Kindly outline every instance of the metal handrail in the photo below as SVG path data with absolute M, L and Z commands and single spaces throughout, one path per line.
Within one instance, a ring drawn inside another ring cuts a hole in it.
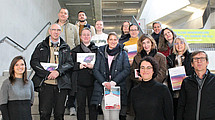
M 14 47 L 19 46 L 17 47 L 20 47 L 24 52 L 30 45 L 40 34 L 48 25 L 51 25 L 51 22 L 48 22 L 37 34 L 27 45 L 26 47 L 23 47 L 12 39 L 10 37 L 6 36 L 2 39 L 1 38 L 0 43 L 2 43 L 7 39 L 11 41 L 11 42 L 15 44 Z M 16 45 L 16 46 L 15 46 L 15 45 Z
M 140 36 L 145 33 L 140 26 L 137 21 L 135 17 L 133 15 L 132 18 L 131 22 L 136 24 L 139 28 L 140 34 L 139 32 L 139 36 Z

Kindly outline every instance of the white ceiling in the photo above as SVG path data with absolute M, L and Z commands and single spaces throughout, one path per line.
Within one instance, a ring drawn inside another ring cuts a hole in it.
M 122 34 L 120 28 L 124 20 L 131 20 L 132 16 L 133 16 L 139 19 L 146 4 L 147 0 L 58 0 L 62 8 L 63 7 L 64 7 L 68 9 L 70 13 L 70 21 L 74 24 L 77 20 L 77 15 L 78 11 L 82 10 L 86 12 L 88 17 L 88 23 L 94 25 L 96 20 L 101 20 L 101 18 L 104 22 L 104 27 L 105 25 L 104 32 L 107 32 L 106 33 L 114 31 L 118 33 L 118 34 Z M 171 26 L 172 24 L 173 26 L 175 21 L 182 22 L 186 22 L 186 18 L 187 20 L 193 13 L 194 12 L 182 10 L 186 7 L 182 7 L 182 8 L 175 11 L 153 21 L 156 21 L 161 21 L 162 23 Z M 207 4 L 208 0 L 189 0 L 190 4 L 188 6 L 196 9 L 203 10 L 204 10 Z M 211 0 L 210 2 L 211 4 L 215 4 L 215 0 Z M 148 27 L 149 29 L 153 20 L 152 22 L 149 22 Z M 157 4 L 153 4 L 151 5 L 155 5 Z

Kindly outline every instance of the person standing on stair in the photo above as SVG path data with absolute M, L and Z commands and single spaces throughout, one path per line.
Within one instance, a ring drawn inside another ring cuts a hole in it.
M 91 25 L 87 23 L 87 17 L 86 12 L 82 11 L 79 11 L 78 14 L 78 22 L 76 23 L 76 27 L 79 33 L 79 38 L 81 36 L 81 32 L 84 27 L 88 27 L 91 31 L 93 37 L 95 34 L 95 30 L 94 26 Z M 81 39 L 80 40 L 81 42 Z
M 21 56 L 16 56 L 12 61 L 10 65 L 9 74 L 9 78 L 7 78 L 3 83 L 0 92 L 0 108 L 2 115 L 3 120 L 32 120 L 31 111 L 31 106 L 33 105 L 34 97 L 34 90 L 33 83 L 32 81 L 27 79 L 27 68 L 26 63 L 23 57 Z
M 68 90 L 72 89 L 71 88 L 71 82 L 69 72 L 73 67 L 73 62 L 72 58 L 70 54 L 70 47 L 64 41 L 60 36 L 61 32 L 61 27 L 57 24 L 52 24 L 49 30 L 50 36 L 46 37 L 47 38 L 40 43 L 39 43 L 32 54 L 30 64 L 33 69 L 35 72 L 33 79 L 35 90 L 39 92 L 39 106 L 40 120 L 50 120 L 51 114 L 53 109 L 53 111 L 55 120 L 63 120 L 64 114 L 66 97 L 68 93 Z M 44 67 L 47 66 L 48 68 Z
M 86 100 L 87 102 L 89 113 L 89 120 L 95 120 L 97 119 L 97 115 L 96 106 L 94 105 L 90 105 L 90 102 L 94 87 L 94 84 L 95 78 L 93 74 L 93 69 L 94 63 L 92 62 L 90 62 L 93 55 L 94 55 L 94 59 L 95 59 L 98 47 L 92 42 L 91 41 L 91 32 L 89 28 L 87 27 L 86 27 L 82 29 L 81 36 L 82 41 L 80 45 L 76 46 L 75 48 L 71 50 L 71 53 L 73 60 L 77 60 L 78 61 L 74 61 L 74 64 L 72 76 L 72 80 L 75 81 L 73 84 L 77 83 L 77 91 L 76 95 L 77 105 L 77 120 L 86 120 Z M 78 59 L 81 58 L 83 54 L 87 54 L 88 57 L 84 57 L 86 58 L 84 59 L 88 58 L 88 61 L 83 62 L 79 62 Z
M 65 8 L 61 8 L 58 14 L 58 20 L 55 22 L 61 26 L 62 31 L 60 35 L 61 38 L 69 45 L 70 49 L 72 49 L 81 43 L 80 42 L 78 31 L 75 25 L 70 23 L 69 24 L 68 16 L 69 18 L 69 13 L 67 9 Z M 66 113 L 66 111 L 68 111 L 70 115 L 76 115 L 75 104 L 75 96 L 73 92 L 69 91 L 68 96 L 68 98 L 66 106 L 65 115 Z

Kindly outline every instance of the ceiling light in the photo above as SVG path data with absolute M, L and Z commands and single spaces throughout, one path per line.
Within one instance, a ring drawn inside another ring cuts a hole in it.
M 104 29 L 115 29 L 115 27 L 104 27 Z
M 123 11 L 137 11 L 137 9 L 123 9 Z
M 140 2 L 123 2 L 126 4 L 138 4 Z
M 90 3 L 66 3 L 67 7 L 68 6 L 72 5 L 70 6 L 77 6 L 75 5 L 79 6 L 86 5 L 90 5 Z

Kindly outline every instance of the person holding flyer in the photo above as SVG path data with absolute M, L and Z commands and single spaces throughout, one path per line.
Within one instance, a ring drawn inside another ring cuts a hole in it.
M 185 70 L 187 76 L 191 75 L 192 68 L 191 65 L 191 53 L 189 51 L 189 47 L 187 41 L 186 43 L 186 39 L 180 36 L 179 36 L 175 38 L 173 45 L 173 53 L 171 55 L 167 56 L 167 62 L 168 68 L 172 68 L 182 66 L 184 66 Z M 179 90 L 173 91 L 172 84 L 170 77 L 170 75 L 167 79 L 168 86 L 173 98 L 174 110 L 174 116 L 176 117 L 178 101 L 179 94 Z
M 91 100 L 91 104 L 97 105 L 102 104 L 102 108 L 104 116 L 104 120 L 119 120 L 119 114 L 120 110 L 111 110 L 105 109 L 105 101 L 103 97 L 104 93 L 104 87 L 108 89 L 110 89 L 114 86 L 119 86 L 120 88 L 120 101 L 122 106 L 126 106 L 127 104 L 126 78 L 129 75 L 130 71 L 130 66 L 127 53 L 123 48 L 123 45 L 117 43 L 119 42 L 119 41 L 116 33 L 112 32 L 108 35 L 107 43 L 109 44 L 99 47 L 97 54 L 93 72 L 96 79 L 95 83 L 94 84 L 94 90 L 93 95 Z
M 75 60 L 72 75 L 72 79 L 73 85 L 76 85 L 72 88 L 76 90 L 77 111 L 77 119 L 80 120 L 86 120 L 86 109 L 85 111 L 86 105 L 86 100 L 88 104 L 89 114 L 89 120 L 95 120 L 97 119 L 96 112 L 96 107 L 92 105 L 90 105 L 90 102 L 94 87 L 94 83 L 95 79 L 93 75 L 93 69 L 94 63 L 92 62 L 91 61 L 93 57 L 92 53 L 95 54 L 96 54 L 97 50 L 97 46 L 95 46 L 94 42 L 91 42 L 91 38 L 92 34 L 90 29 L 87 27 L 86 27 L 82 29 L 81 34 L 81 38 L 82 40 L 80 44 L 71 50 L 71 55 L 74 60 Z M 84 55 L 84 60 L 79 60 L 80 57 L 81 59 Z M 85 56 L 84 54 L 85 52 Z

